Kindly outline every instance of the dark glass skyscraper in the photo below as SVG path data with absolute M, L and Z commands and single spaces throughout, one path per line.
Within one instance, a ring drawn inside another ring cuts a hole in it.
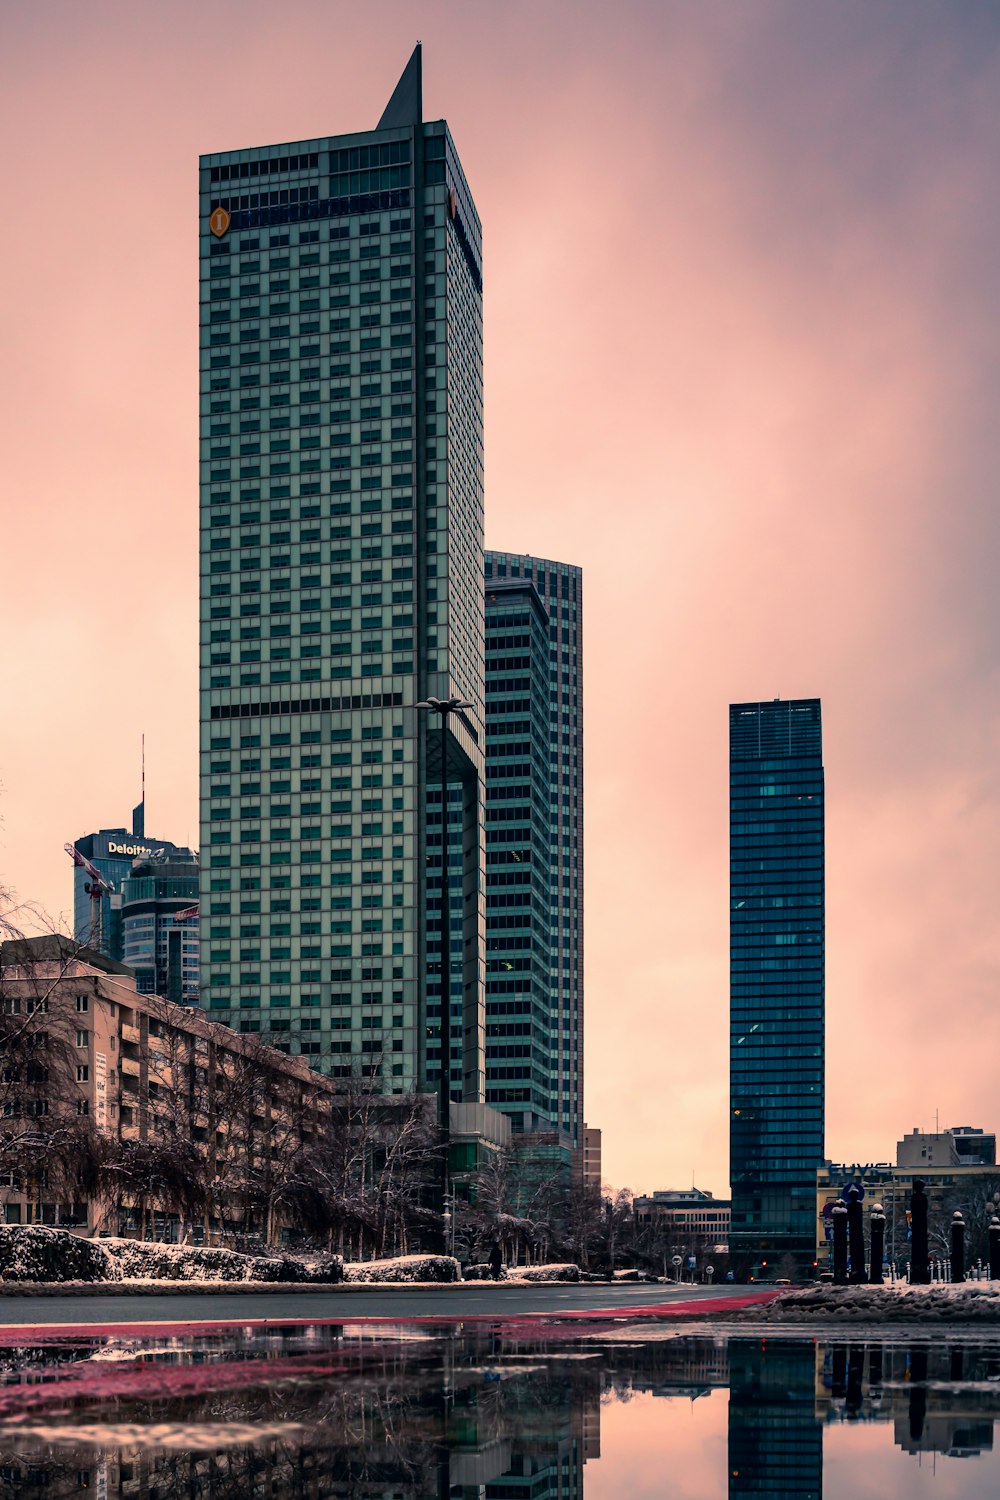
M 732 1193 L 731 1260 L 739 1275 L 789 1253 L 804 1267 L 814 1261 L 816 1172 L 824 1155 L 825 906 L 824 901 L 824 777 L 819 699 L 736 704 L 730 707 L 731 1169 Z
M 520 584 L 536 596 L 547 619 L 547 685 L 538 695 L 540 665 L 534 633 L 497 623 L 495 641 L 487 662 L 488 719 L 497 716 L 488 730 L 495 753 L 486 812 L 496 840 L 488 846 L 498 855 L 503 848 L 502 830 L 514 822 L 540 836 L 544 820 L 541 810 L 547 794 L 549 851 L 547 1032 L 549 1053 L 549 1122 L 572 1140 L 582 1172 L 583 1116 L 583 746 L 582 573 L 579 567 L 531 556 L 489 551 L 486 555 L 486 591 L 499 597 L 488 610 L 498 622 L 508 610 L 500 597 L 501 588 Z M 528 764 L 540 748 L 537 736 L 518 733 L 526 754 L 512 758 L 502 749 L 506 722 L 528 722 L 526 712 L 508 705 L 530 701 L 533 706 L 545 701 L 547 770 Z M 488 895 L 528 903 L 520 919 L 536 944 L 543 940 L 544 926 L 531 887 L 507 888 L 488 882 Z M 488 936 L 502 947 L 511 932 L 512 907 L 495 905 L 488 921 Z M 515 1042 L 515 1017 L 496 1011 L 493 1021 L 505 1029 L 493 1039 L 494 1047 L 530 1046 L 527 1036 Z M 502 638 L 531 634 L 530 645 L 500 645 Z M 498 1071 L 512 1066 L 508 1056 L 493 1058 Z M 491 966 L 489 979 L 501 983 L 506 972 Z M 501 1089 L 514 1081 L 498 1072 L 494 1087 Z M 537 969 L 533 977 L 533 995 L 538 990 Z M 497 1004 L 508 998 L 495 990 Z
M 487 1103 L 511 1116 L 515 1130 L 551 1129 L 558 1107 L 553 1095 L 550 894 L 551 826 L 549 743 L 549 617 L 531 579 L 493 579 L 486 590 L 486 838 L 487 900 L 486 1051 Z
M 437 1084 L 443 1050 L 453 1053 L 452 1094 L 475 1102 L 483 1097 L 485 907 L 482 834 L 483 694 L 482 288 L 480 223 L 447 123 L 423 121 L 419 46 L 373 131 L 207 155 L 201 161 L 201 587 L 202 1001 L 212 1018 L 269 1034 L 340 1076 L 359 1067 L 394 1091 Z M 466 698 L 475 706 L 451 719 L 447 759 L 460 804 L 462 863 L 453 867 L 451 1035 L 441 1036 L 439 931 L 432 931 L 427 891 L 440 867 L 440 834 L 425 792 L 440 777 L 439 737 L 415 705 L 429 696 Z

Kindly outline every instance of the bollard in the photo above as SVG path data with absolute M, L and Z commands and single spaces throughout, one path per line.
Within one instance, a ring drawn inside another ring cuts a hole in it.
M 847 1346 L 842 1344 L 834 1344 L 831 1353 L 831 1394 L 834 1399 L 842 1399 L 846 1396 L 848 1363 L 847 1358 Z
M 845 1395 L 846 1399 L 846 1416 L 856 1419 L 861 1415 L 864 1400 L 863 1383 L 865 1356 L 865 1344 L 848 1345 L 847 1374 Z
M 965 1282 L 965 1223 L 961 1211 L 957 1210 L 953 1213 L 950 1232 L 951 1236 L 951 1282 L 956 1283 Z
M 877 1203 L 872 1206 L 870 1217 L 870 1246 L 869 1283 L 879 1285 L 883 1282 L 883 1265 L 886 1219 L 882 1204 Z
M 923 1436 L 927 1403 L 928 1352 L 926 1348 L 917 1347 L 911 1350 L 910 1363 L 909 1429 L 911 1438 L 918 1444 Z
M 1000 1279 L 1000 1217 L 992 1216 L 989 1228 L 989 1279 L 994 1280 Z
M 924 1182 L 919 1178 L 914 1180 L 913 1189 L 911 1196 L 911 1281 L 915 1284 L 926 1284 L 930 1282 L 931 1276 L 928 1255 L 928 1201 L 924 1191 Z
M 864 1283 L 867 1279 L 865 1260 L 863 1218 L 860 1196 L 856 1187 L 852 1186 L 848 1189 L 847 1200 L 848 1232 L 850 1251 L 850 1283 Z
M 847 1245 L 848 1211 L 842 1199 L 838 1201 L 833 1208 L 831 1218 L 833 1242 L 833 1278 L 835 1284 L 845 1285 L 848 1279 L 847 1270 Z

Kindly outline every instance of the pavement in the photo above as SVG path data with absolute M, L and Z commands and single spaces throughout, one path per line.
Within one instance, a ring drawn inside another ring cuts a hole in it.
M 529 1287 L 497 1287 L 486 1284 L 407 1288 L 353 1288 L 347 1297 L 339 1292 L 301 1294 L 286 1290 L 253 1294 L 165 1295 L 149 1294 L 89 1297 L 85 1295 L 34 1297 L 0 1296 L 0 1342 L 9 1343 L 13 1335 L 22 1338 L 26 1328 L 66 1333 L 83 1328 L 105 1332 L 126 1326 L 130 1329 L 214 1324 L 406 1322 L 449 1323 L 486 1320 L 632 1318 L 711 1314 L 745 1306 L 774 1295 L 730 1286 L 548 1283 Z

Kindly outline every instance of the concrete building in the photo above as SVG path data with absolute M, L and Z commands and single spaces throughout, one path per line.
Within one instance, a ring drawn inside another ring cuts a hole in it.
M 824 1159 L 825 1013 L 824 781 L 820 700 L 777 701 L 739 704 L 730 706 L 730 1146 L 732 1194 L 731 1259 L 738 1280 L 758 1273 L 762 1264 L 791 1256 L 801 1272 L 811 1268 L 814 1254 L 814 1202 L 816 1173 Z
M 602 1134 L 601 1129 L 584 1125 L 583 1132 L 583 1184 L 586 1191 L 600 1193 L 603 1184 L 602 1171 Z
M 633 1212 L 639 1225 L 661 1225 L 677 1235 L 678 1243 L 723 1254 L 728 1246 L 731 1220 L 731 1204 L 729 1200 L 717 1200 L 710 1192 L 692 1187 L 691 1189 L 654 1191 L 652 1195 L 636 1197 L 633 1201 Z
M 916 1127 L 896 1144 L 896 1167 L 918 1170 L 931 1167 L 996 1166 L 996 1135 L 972 1127 L 962 1126 L 931 1133 Z
M 198 917 L 199 863 L 197 854 L 187 848 L 168 851 L 162 850 L 136 860 L 122 890 L 122 961 L 135 972 L 138 993 L 159 995 L 176 1004 L 198 1005 L 199 998 L 199 922 Z
M 487 814 L 491 837 L 488 847 L 488 942 L 495 944 L 487 979 L 487 1005 L 498 1031 L 493 1046 L 530 1046 L 529 1031 L 539 1050 L 548 1043 L 548 1118 L 573 1144 L 578 1172 L 582 1170 L 584 1089 L 583 880 L 583 667 L 582 572 L 579 567 L 529 555 L 490 551 L 485 558 L 487 613 Z M 515 919 L 533 947 L 530 997 L 523 984 L 515 992 L 524 1007 L 519 1041 L 517 1018 L 504 1008 L 509 999 L 503 949 L 509 947 Z M 509 836 L 516 828 L 530 834 L 536 871 L 516 883 L 516 847 Z M 547 922 L 542 893 L 545 875 L 540 844 L 547 820 L 549 840 Z M 493 1057 L 494 1087 L 502 1090 L 513 1082 L 498 1071 L 510 1068 L 508 1057 Z M 549 949 L 545 1004 L 538 1006 L 537 992 L 545 984 L 544 949 Z
M 419 45 L 376 126 L 354 134 L 210 154 L 201 160 L 201 939 L 203 1007 L 245 1031 L 289 1031 L 291 1044 L 344 1076 L 360 1063 L 389 1090 L 436 1089 L 443 1070 L 453 1100 L 483 1101 L 484 1075 L 482 264 L 480 220 L 446 121 L 424 121 Z M 462 841 L 449 918 L 452 988 L 442 1007 L 438 878 L 441 856 L 440 736 L 417 705 L 432 696 L 472 703 L 451 718 L 445 759 Z
M 243 1169 L 251 1157 L 257 1175 L 335 1123 L 338 1113 L 358 1106 L 357 1091 L 309 1068 L 305 1059 L 262 1044 L 258 1038 L 209 1021 L 196 1009 L 137 991 L 135 976 L 124 965 L 58 936 L 0 944 L 0 1014 L 23 1044 L 29 1067 L 9 1068 L 0 1080 L 0 1113 L 28 1128 L 35 1117 L 68 1127 L 87 1119 L 101 1137 L 146 1143 L 165 1139 L 194 1145 L 208 1181 L 230 1183 L 229 1199 L 206 1226 L 211 1237 L 241 1226 Z M 0 1215 L 8 1223 L 61 1224 L 87 1232 L 138 1232 L 138 1200 L 112 1205 L 81 1193 L 68 1197 L 46 1168 L 32 1174 L 33 1150 L 20 1149 L 16 1128 L 0 1160 Z M 451 1111 L 451 1173 L 458 1189 L 511 1139 L 509 1121 L 484 1105 L 456 1104 Z M 392 1095 L 365 1094 L 365 1109 L 380 1119 L 389 1140 L 403 1111 L 422 1105 L 434 1119 L 434 1100 L 402 1100 Z M 176 1239 L 178 1216 L 150 1205 L 146 1237 Z
M 122 964 L 56 936 L 5 943 L 0 946 L 0 997 L 5 1011 L 34 1020 L 48 1065 L 10 1112 L 12 1117 L 89 1117 L 100 1135 L 143 1141 L 179 1128 L 204 1149 L 206 1172 L 215 1176 L 220 1162 L 242 1149 L 233 1110 L 224 1106 L 225 1086 L 219 1081 L 234 1078 L 244 1059 L 253 1057 L 262 1109 L 258 1126 L 263 1140 L 271 1113 L 311 1100 L 304 1113 L 317 1125 L 332 1109 L 337 1085 L 309 1069 L 302 1059 L 284 1055 L 226 1027 L 205 1021 L 197 1010 L 137 991 L 135 975 Z M 136 1227 L 128 1213 L 120 1226 L 111 1208 L 93 1201 L 64 1202 L 41 1181 L 31 1183 L 15 1171 L 0 1183 L 0 1198 L 6 1223 L 64 1224 L 94 1233 L 103 1228 L 116 1232 Z M 154 1225 L 155 1237 L 170 1238 L 168 1223 Z
M 949 1218 L 960 1207 L 967 1221 L 967 1251 L 972 1259 L 985 1253 L 987 1225 L 994 1212 L 1000 1211 L 1000 1176 L 995 1161 L 995 1133 L 964 1126 L 930 1133 L 915 1129 L 897 1142 L 896 1162 L 853 1164 L 827 1163 L 817 1172 L 815 1259 L 818 1271 L 828 1270 L 832 1263 L 831 1209 L 853 1184 L 862 1189 L 866 1213 L 875 1202 L 881 1202 L 886 1212 L 885 1254 L 888 1261 L 902 1267 L 907 1259 L 908 1229 L 906 1217 L 915 1180 L 922 1179 L 928 1200 L 933 1254 L 947 1255 Z

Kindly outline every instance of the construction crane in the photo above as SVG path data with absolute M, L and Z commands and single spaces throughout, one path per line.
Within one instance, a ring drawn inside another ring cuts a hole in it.
M 198 917 L 200 910 L 200 905 L 196 903 L 187 907 L 177 911 L 174 915 L 173 920 L 175 924 L 180 924 L 191 918 Z
M 89 946 L 101 951 L 103 945 L 103 897 L 113 895 L 113 888 L 104 878 L 93 864 L 72 844 L 66 843 L 63 848 L 70 856 L 75 866 L 81 869 L 90 877 L 84 888 L 90 897 L 90 925 Z

